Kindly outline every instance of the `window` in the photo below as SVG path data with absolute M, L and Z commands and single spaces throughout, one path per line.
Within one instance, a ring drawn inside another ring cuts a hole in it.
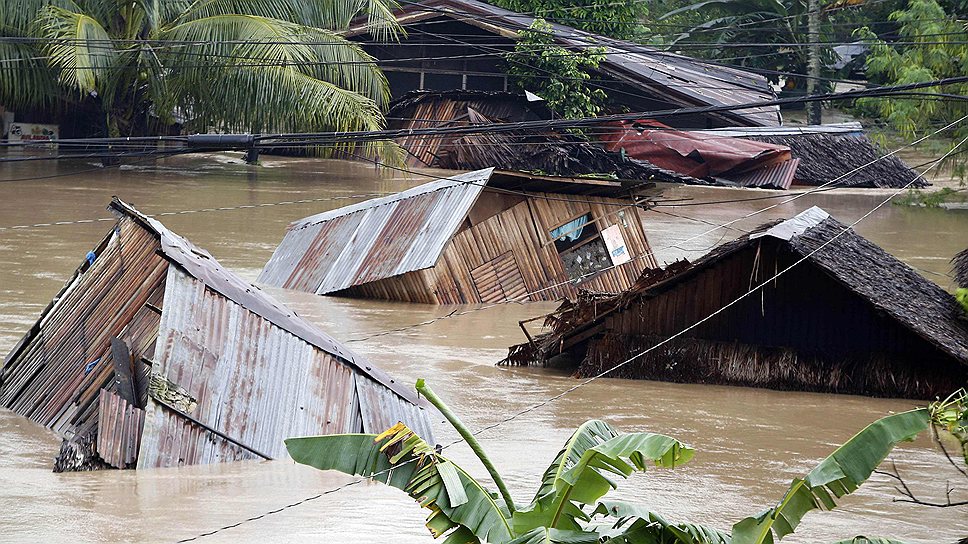
M 593 274 L 612 265 L 608 251 L 596 225 L 592 221 L 591 213 L 583 215 L 549 231 L 551 237 L 568 276 L 572 280 L 577 281 L 586 279 Z

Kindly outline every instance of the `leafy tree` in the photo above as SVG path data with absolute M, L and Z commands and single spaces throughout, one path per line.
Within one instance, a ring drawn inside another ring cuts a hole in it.
M 937 0 L 910 0 L 906 8 L 892 13 L 889 18 L 899 24 L 898 37 L 899 45 L 893 45 L 880 39 L 866 26 L 855 33 L 860 38 L 869 43 L 870 51 L 866 63 L 867 76 L 873 82 L 889 85 L 898 85 L 968 75 L 968 33 L 960 22 L 949 17 Z M 942 96 L 909 97 L 857 100 L 857 110 L 861 113 L 881 119 L 907 137 L 923 135 L 968 114 L 968 103 Z M 962 84 L 926 91 L 964 96 L 968 90 L 968 85 Z M 960 139 L 968 135 L 968 126 L 963 124 L 948 132 L 949 136 Z
M 431 512 L 426 523 L 434 537 L 446 535 L 445 544 L 489 542 L 493 544 L 728 544 L 770 544 L 795 530 L 803 516 L 811 510 L 835 508 L 836 500 L 856 490 L 872 473 L 898 442 L 912 439 L 936 423 L 943 428 L 965 430 L 965 413 L 949 404 L 937 409 L 921 408 L 878 419 L 840 447 L 803 478 L 795 479 L 781 500 L 771 509 L 737 522 L 729 533 L 708 526 L 668 521 L 659 514 L 631 503 L 604 499 L 605 495 L 618 485 L 613 480 L 650 467 L 673 468 L 692 459 L 693 449 L 673 438 L 653 433 L 620 433 L 602 420 L 587 421 L 572 434 L 545 472 L 530 505 L 517 509 L 502 479 L 473 436 L 422 380 L 417 382 L 417 390 L 439 409 L 469 444 L 491 474 L 501 493 L 494 493 L 400 422 L 380 435 L 354 434 L 287 439 L 286 445 L 293 460 L 319 469 L 369 477 L 404 491 Z M 885 539 L 858 537 L 837 544 L 892 543 Z
M 602 49 L 594 48 L 573 52 L 555 44 L 552 27 L 543 19 L 536 19 L 528 30 L 523 31 L 514 51 L 507 56 L 508 72 L 515 86 L 524 91 L 528 91 L 542 97 L 556 114 L 564 118 L 577 118 L 594 117 L 602 110 L 608 95 L 601 89 L 588 86 L 591 75 L 588 70 L 596 68 L 605 57 Z
M 310 0 L 294 2 L 275 0 L 168 0 L 121 2 L 113 0 L 8 0 L 0 5 L 0 64 L 17 67 L 0 77 L 0 103 L 17 108 L 45 108 L 58 103 L 97 105 L 111 136 L 143 134 L 172 123 L 176 114 L 188 119 L 189 129 L 204 131 L 208 128 L 251 131 L 348 130 L 380 129 L 383 123 L 380 107 L 388 101 L 388 85 L 383 75 L 362 48 L 338 34 L 356 15 L 367 15 L 371 33 L 390 37 L 399 31 L 390 0 Z
M 649 30 L 644 23 L 649 13 L 646 3 L 641 0 L 630 0 L 626 2 L 617 2 L 613 0 L 495 0 L 493 4 L 515 11 L 530 14 L 594 33 L 621 39 L 638 39 L 648 36 Z

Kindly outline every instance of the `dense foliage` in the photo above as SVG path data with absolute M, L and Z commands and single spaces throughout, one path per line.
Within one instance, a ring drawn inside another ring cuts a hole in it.
M 287 439 L 287 448 L 294 461 L 324 470 L 333 470 L 372 478 L 405 491 L 431 513 L 425 523 L 435 537 L 446 536 L 444 544 L 667 544 L 772 544 L 794 531 L 808 511 L 834 509 L 840 498 L 857 490 L 900 441 L 910 440 L 932 427 L 953 434 L 964 448 L 968 423 L 964 390 L 933 406 L 886 416 L 872 423 L 836 450 L 802 478 L 795 479 L 774 507 L 736 522 L 729 532 L 697 524 L 670 522 L 657 513 L 632 503 L 604 499 L 617 484 L 614 480 L 651 467 L 673 468 L 689 461 L 695 455 L 693 449 L 671 437 L 650 433 L 620 433 L 604 421 L 592 420 L 583 424 L 572 434 L 545 472 L 530 505 L 517 508 L 501 477 L 469 431 L 421 380 L 416 389 L 444 413 L 489 471 L 502 493 L 495 493 L 400 422 L 380 435 L 354 434 Z M 858 537 L 842 543 L 898 542 L 885 539 Z
M 392 37 L 399 28 L 391 12 L 392 4 L 383 0 L 295 2 L 272 0 L 118 2 L 114 0 L 11 0 L 0 3 L 0 37 L 17 39 L 0 40 L 0 63 L 17 67 L 0 78 L 0 104 L 27 109 L 69 104 L 73 110 L 85 107 L 100 111 L 105 124 L 102 131 L 114 136 L 154 132 L 181 119 L 192 130 L 218 129 L 257 132 L 276 130 L 353 130 L 380 129 L 383 121 L 379 107 L 388 100 L 388 85 L 382 73 L 359 46 L 338 35 L 354 16 L 367 15 L 372 33 Z
M 648 35 L 648 28 L 643 24 L 649 13 L 646 2 L 639 0 L 631 0 L 624 2 L 617 2 L 613 0 L 495 0 L 493 4 L 518 12 L 532 15 L 598 34 L 623 39 L 639 39 Z
M 580 51 L 571 51 L 555 44 L 552 26 L 542 19 L 537 19 L 522 35 L 513 52 L 507 55 L 508 72 L 514 85 L 520 90 L 532 92 L 544 99 L 555 114 L 562 118 L 582 118 L 595 116 L 602 111 L 607 95 L 602 89 L 593 87 L 588 84 L 591 78 L 590 69 L 595 69 L 604 58 L 604 52 L 596 48 L 590 48 Z
M 866 64 L 868 78 L 875 83 L 893 85 L 920 82 L 968 75 L 968 33 L 962 23 L 949 17 L 937 0 L 911 0 L 905 8 L 891 13 L 890 20 L 899 24 L 897 46 L 880 39 L 867 26 L 858 30 L 856 35 L 869 44 L 870 50 Z M 968 102 L 952 97 L 968 94 L 968 83 L 927 90 L 949 96 L 917 96 L 909 98 L 871 99 L 859 100 L 857 106 L 859 112 L 882 120 L 906 137 L 924 135 L 968 114 Z M 968 125 L 961 124 L 948 134 L 956 138 L 968 137 Z

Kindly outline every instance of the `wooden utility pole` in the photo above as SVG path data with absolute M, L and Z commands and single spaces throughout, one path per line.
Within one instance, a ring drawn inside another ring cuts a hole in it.
M 807 95 L 817 94 L 820 72 L 820 9 L 819 0 L 808 0 L 808 65 L 806 87 Z M 811 125 L 818 125 L 822 123 L 821 102 L 809 102 L 806 104 L 807 122 Z

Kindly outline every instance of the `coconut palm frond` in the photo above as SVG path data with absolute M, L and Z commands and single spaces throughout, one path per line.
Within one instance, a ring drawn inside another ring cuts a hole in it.
M 342 30 L 348 27 L 351 21 L 357 17 L 366 16 L 368 27 L 373 34 L 381 38 L 392 38 L 402 31 L 392 11 L 398 6 L 393 0 L 360 0 L 344 1 L 322 0 L 305 0 L 296 2 L 285 0 L 196 0 L 173 21 L 177 24 L 219 15 L 234 14 L 243 14 L 282 20 L 304 25 L 332 30 Z
M 44 56 L 41 50 L 31 44 L 23 43 L 4 42 L 0 44 L 0 76 L 0 104 L 13 108 L 42 106 L 51 104 L 57 99 L 54 90 L 57 84 L 44 60 Z
M 183 66 L 180 70 L 204 73 L 240 66 L 253 67 L 292 67 L 315 79 L 327 81 L 346 90 L 365 96 L 382 107 L 389 99 L 389 88 L 385 77 L 373 60 L 359 45 L 346 39 L 331 31 L 300 25 L 282 20 L 257 16 L 236 14 L 214 16 L 183 23 L 166 30 L 162 35 L 167 39 L 199 43 L 199 46 L 170 53 L 169 64 Z
M 50 41 L 43 47 L 49 65 L 57 71 L 62 84 L 85 93 L 98 90 L 99 82 L 108 79 L 110 71 L 114 68 L 118 53 L 114 47 L 112 39 L 105 28 L 94 18 L 86 14 L 54 6 L 47 6 L 40 11 L 36 24 L 37 34 Z

